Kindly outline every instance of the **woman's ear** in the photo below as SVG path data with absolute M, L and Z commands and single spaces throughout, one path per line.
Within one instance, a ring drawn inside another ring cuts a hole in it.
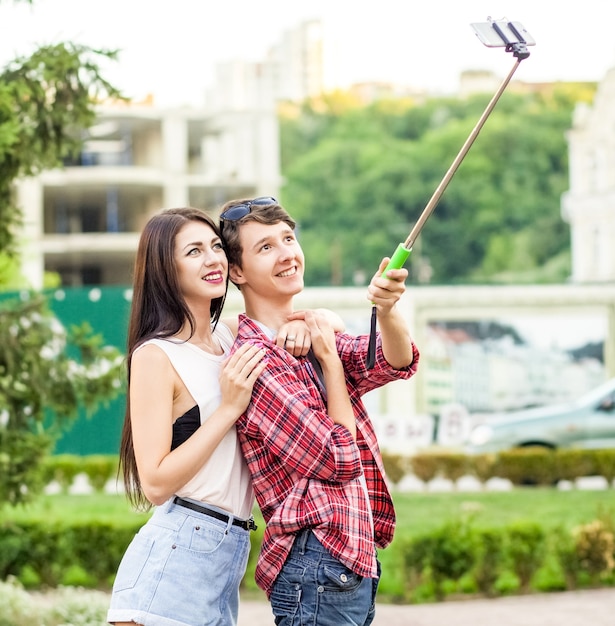
M 242 271 L 240 267 L 234 264 L 229 264 L 229 277 L 232 282 L 237 285 L 244 284 L 246 282 Z

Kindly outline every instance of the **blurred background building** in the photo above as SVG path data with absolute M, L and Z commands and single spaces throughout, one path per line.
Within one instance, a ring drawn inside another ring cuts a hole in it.
M 278 125 L 274 109 L 256 111 L 213 113 L 191 109 L 161 110 L 149 103 L 131 104 L 114 103 L 99 108 L 98 122 L 89 132 L 80 155 L 62 169 L 43 172 L 40 176 L 23 180 L 18 186 L 18 200 L 24 211 L 25 225 L 23 247 L 24 273 L 34 287 L 41 288 L 45 271 L 58 273 L 63 286 L 130 284 L 132 267 L 139 234 L 147 220 L 162 208 L 190 206 L 213 210 L 228 199 L 263 194 L 276 194 L 280 184 Z
M 160 109 L 151 100 L 137 103 L 106 103 L 99 108 L 97 124 L 89 129 L 81 154 L 62 168 L 20 181 L 17 187 L 18 201 L 24 212 L 23 273 L 34 288 L 43 287 L 44 272 L 56 272 L 63 286 L 126 285 L 131 283 L 132 265 L 140 231 L 149 218 L 164 207 L 195 206 L 215 213 L 228 199 L 263 195 L 277 196 L 281 184 L 279 131 L 276 108 L 280 100 L 301 100 L 323 92 L 322 34 L 320 21 L 310 21 L 286 32 L 261 63 L 251 63 L 240 60 L 219 65 L 216 72 L 216 81 L 207 97 L 208 105 L 202 108 Z
M 593 106 L 579 105 L 575 112 L 572 127 L 568 134 L 569 152 L 569 190 L 562 198 L 562 216 L 571 225 L 572 281 L 577 282 L 615 282 L 615 68 L 612 68 L 600 83 Z

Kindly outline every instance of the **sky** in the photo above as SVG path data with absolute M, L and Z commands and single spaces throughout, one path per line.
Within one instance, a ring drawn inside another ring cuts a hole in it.
M 487 48 L 477 38 L 469 23 L 505 18 L 522 23 L 537 42 L 529 50 L 531 55 L 518 66 L 514 78 L 522 81 L 601 80 L 609 68 L 615 67 L 615 2 L 611 0 L 585 0 L 571 4 L 549 0 L 432 0 L 420 3 L 409 0 L 306 0 L 177 0 L 173 2 L 149 0 L 34 0 L 33 5 L 0 0 L 0 68 L 17 56 L 28 54 L 36 45 L 68 40 L 92 46 L 120 49 L 119 61 L 106 67 L 104 76 L 135 100 L 152 93 L 160 106 L 202 104 L 206 89 L 211 85 L 215 63 L 238 59 L 261 61 L 269 48 L 279 41 L 283 33 L 308 19 L 322 20 L 325 36 L 325 74 L 327 87 L 346 87 L 355 82 L 388 81 L 440 94 L 454 94 L 463 69 L 488 69 L 503 79 L 514 65 L 516 59 L 502 48 Z

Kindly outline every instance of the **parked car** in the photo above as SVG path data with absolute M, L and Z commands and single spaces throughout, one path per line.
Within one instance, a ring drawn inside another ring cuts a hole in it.
M 542 446 L 554 449 L 562 447 L 595 448 L 608 448 L 615 447 L 615 377 L 570 404 L 547 406 L 503 414 L 499 416 L 491 416 L 471 430 L 466 446 L 468 453 L 494 452 L 505 449 L 527 446 Z

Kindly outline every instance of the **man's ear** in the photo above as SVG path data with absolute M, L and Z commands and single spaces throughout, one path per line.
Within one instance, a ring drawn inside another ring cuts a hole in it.
M 229 277 L 232 282 L 237 285 L 244 284 L 246 282 L 241 269 L 238 265 L 234 264 L 229 264 Z

